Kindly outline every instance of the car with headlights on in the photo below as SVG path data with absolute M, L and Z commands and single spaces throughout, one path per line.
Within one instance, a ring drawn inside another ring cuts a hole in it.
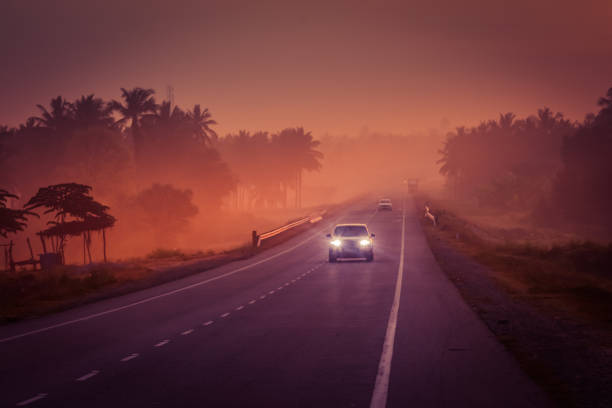
M 386 198 L 381 198 L 378 203 L 378 210 L 387 210 L 391 211 L 392 209 L 392 203 L 390 199 Z
M 335 262 L 341 258 L 365 258 L 368 262 L 372 261 L 374 256 L 373 251 L 373 239 L 375 235 L 369 232 L 366 224 L 339 224 L 334 227 L 333 233 L 326 235 L 329 240 L 329 262 Z

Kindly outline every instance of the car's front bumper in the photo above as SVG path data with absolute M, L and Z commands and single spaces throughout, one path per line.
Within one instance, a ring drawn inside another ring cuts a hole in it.
M 336 247 L 332 246 L 329 248 L 330 254 L 338 258 L 364 258 L 372 255 L 373 249 L 371 245 L 368 246 L 354 246 Z

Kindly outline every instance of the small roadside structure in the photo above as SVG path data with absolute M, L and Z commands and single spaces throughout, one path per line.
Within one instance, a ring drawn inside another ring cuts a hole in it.
M 18 199 L 18 196 L 10 193 L 6 190 L 0 188 L 0 237 L 7 238 L 9 234 L 14 234 L 24 230 L 27 224 L 27 216 L 32 215 L 39 216 L 31 211 L 8 208 L 7 203 L 9 198 Z M 34 258 L 32 248 L 28 237 L 27 242 L 32 256 L 30 260 L 14 262 L 12 250 L 14 245 L 12 240 L 7 244 L 0 244 L 4 251 L 4 269 L 14 271 L 16 265 L 31 265 L 35 268 L 38 262 Z

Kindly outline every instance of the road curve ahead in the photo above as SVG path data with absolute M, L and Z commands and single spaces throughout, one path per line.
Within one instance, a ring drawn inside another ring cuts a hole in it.
M 240 406 L 301 407 L 542 407 L 550 405 L 544 395 L 520 370 L 514 360 L 494 338 L 439 269 L 422 234 L 411 197 L 394 197 L 395 211 L 377 212 L 371 200 L 354 204 L 333 219 L 325 220 L 309 231 L 255 257 L 129 295 L 100 302 L 41 319 L 0 328 L 0 406 L 67 407 L 232 407 Z M 336 222 L 365 222 L 375 234 L 375 261 L 327 263 L 325 234 Z

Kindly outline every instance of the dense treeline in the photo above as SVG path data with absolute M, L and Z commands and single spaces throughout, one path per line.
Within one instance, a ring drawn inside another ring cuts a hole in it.
M 196 105 L 190 110 L 183 110 L 167 101 L 157 104 L 152 89 L 135 88 L 130 90 L 121 88 L 121 99 L 108 102 L 89 94 L 71 102 L 59 96 L 51 100 L 50 106 L 36 105 L 41 113 L 15 128 L 0 127 L 0 186 L 20 195 L 29 194 L 39 187 L 59 182 L 74 181 L 94 186 L 102 196 L 123 191 L 141 191 L 155 183 L 166 184 L 177 184 L 179 188 L 191 188 L 201 210 L 215 212 L 233 191 L 233 206 L 238 202 L 243 206 L 272 206 L 287 205 L 287 192 L 291 188 L 295 206 L 300 204 L 302 171 L 319 170 L 322 154 L 316 150 L 318 143 L 304 128 L 286 129 L 270 136 L 265 131 L 251 135 L 245 131 L 221 139 L 211 127 L 216 124 L 208 110 Z M 249 199 L 245 199 L 245 191 L 249 192 Z
M 491 120 L 469 129 L 461 127 L 449 133 L 440 154 L 440 172 L 447 177 L 447 186 L 454 196 L 460 198 L 473 198 L 483 207 L 526 210 L 532 211 L 534 219 L 542 223 L 557 224 L 564 222 L 594 224 L 612 227 L 612 215 L 609 210 L 612 203 L 612 191 L 610 187 L 612 170 L 612 87 L 606 97 L 599 99 L 600 113 L 588 115 L 582 123 L 573 123 L 560 113 L 552 113 L 549 108 L 539 109 L 537 115 L 518 120 L 513 113 L 502 114 L 497 121 Z
M 588 115 L 582 124 L 578 125 L 577 130 L 564 139 L 561 153 L 563 168 L 557 175 L 550 198 L 542 204 L 539 213 L 546 219 L 557 223 L 566 220 L 577 223 L 584 223 L 604 226 L 608 231 L 612 231 L 612 152 L 612 88 L 610 88 L 606 96 L 599 99 L 600 112 Z M 554 207 L 558 207 L 560 211 L 554 211 Z
M 237 135 L 218 136 L 213 128 L 216 123 L 209 110 L 197 104 L 190 109 L 184 109 L 168 101 L 156 102 L 154 89 L 121 89 L 120 99 L 106 101 L 92 94 L 70 101 L 60 96 L 52 99 L 49 105 L 37 105 L 37 114 L 16 127 L 0 126 L 0 220 L 11 220 L 0 231 L 2 236 L 18 233 L 25 225 L 24 213 L 16 211 L 42 187 L 74 183 L 92 187 L 102 202 L 110 206 L 118 222 L 114 228 L 113 241 L 125 253 L 142 253 L 157 247 L 172 247 L 183 244 L 182 240 L 195 224 L 209 237 L 228 229 L 222 210 L 294 207 L 301 206 L 302 173 L 321 169 L 322 154 L 318 150 L 319 141 L 302 128 L 287 128 L 274 134 L 241 132 Z M 43 230 L 48 219 L 29 218 L 26 234 Z M 69 247 L 69 257 L 73 260 L 79 250 Z
M 233 205 L 238 208 L 269 207 L 274 207 L 281 203 L 284 208 L 288 206 L 288 189 L 294 190 L 295 207 L 300 207 L 302 199 L 302 172 L 320 170 L 323 154 L 316 150 L 320 143 L 314 139 L 310 132 L 305 132 L 303 128 L 288 128 L 271 135 L 267 132 L 256 132 L 252 134 L 247 131 L 241 131 L 237 134 L 231 134 L 222 139 L 216 139 L 213 144 L 220 152 L 238 177 L 238 181 L 233 196 Z
M 534 205 L 539 200 L 541 191 L 550 191 L 552 179 L 561 166 L 560 153 L 563 138 L 574 130 L 574 126 L 559 113 L 554 114 L 548 108 L 538 110 L 538 115 L 518 120 L 513 113 L 501 114 L 499 120 L 491 120 L 469 129 L 461 127 L 450 133 L 441 151 L 440 172 L 447 177 L 449 187 L 457 197 L 475 197 L 481 206 L 491 206 L 511 208 L 526 208 Z

